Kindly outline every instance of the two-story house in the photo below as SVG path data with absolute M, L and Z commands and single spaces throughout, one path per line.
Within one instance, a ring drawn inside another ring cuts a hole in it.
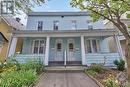
M 116 45 L 120 43 L 119 42 L 117 36 L 116 37 L 117 32 L 112 29 L 106 30 L 108 29 L 104 29 L 104 25 L 102 20 L 93 23 L 89 13 L 87 12 L 32 12 L 28 14 L 28 17 L 26 30 L 16 30 L 12 31 L 13 35 L 11 44 L 9 52 L 9 56 L 16 54 L 16 59 L 21 62 L 25 62 L 27 60 L 35 58 L 40 58 L 46 66 L 47 65 L 90 65 L 93 63 L 101 63 L 105 65 L 106 66 L 113 66 L 113 60 L 121 58 L 121 49 Z M 22 38 L 23 39 L 23 43 L 22 48 L 20 52 L 16 52 L 15 49 L 18 44 L 17 42 L 18 38 Z M 110 51 L 109 42 L 109 37 L 112 37 L 115 42 L 116 43 L 113 43 L 115 49 L 114 51 Z

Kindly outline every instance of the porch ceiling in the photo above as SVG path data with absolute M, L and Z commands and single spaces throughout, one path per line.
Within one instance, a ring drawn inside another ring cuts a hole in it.
M 56 30 L 58 31 L 54 30 L 44 30 L 40 31 L 34 30 L 14 30 L 10 32 L 12 32 L 14 37 L 48 37 L 46 36 L 55 37 L 68 37 L 83 36 L 112 36 L 116 34 L 118 34 L 118 32 L 112 29 L 94 29 L 92 30 Z

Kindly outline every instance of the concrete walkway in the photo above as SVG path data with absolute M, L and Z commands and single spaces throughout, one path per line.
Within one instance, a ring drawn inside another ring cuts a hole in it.
M 38 84 L 35 86 L 33 87 L 99 87 L 96 83 L 83 73 L 45 73 L 41 78 Z

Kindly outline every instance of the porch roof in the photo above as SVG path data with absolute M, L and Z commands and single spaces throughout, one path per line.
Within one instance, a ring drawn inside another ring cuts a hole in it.
M 13 36 L 18 37 L 44 37 L 48 36 L 53 37 L 58 37 L 58 36 L 62 37 L 67 36 L 112 36 L 119 33 L 117 32 L 119 31 L 117 31 L 113 29 L 96 29 L 90 30 L 84 29 L 80 30 L 82 29 L 78 30 L 44 30 L 40 31 L 36 30 L 14 30 L 10 31 L 13 33 Z

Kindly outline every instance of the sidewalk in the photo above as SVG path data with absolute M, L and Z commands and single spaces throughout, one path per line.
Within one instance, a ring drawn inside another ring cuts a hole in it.
M 45 73 L 41 78 L 37 85 L 33 87 L 99 87 L 97 84 L 86 75 L 83 73 Z

